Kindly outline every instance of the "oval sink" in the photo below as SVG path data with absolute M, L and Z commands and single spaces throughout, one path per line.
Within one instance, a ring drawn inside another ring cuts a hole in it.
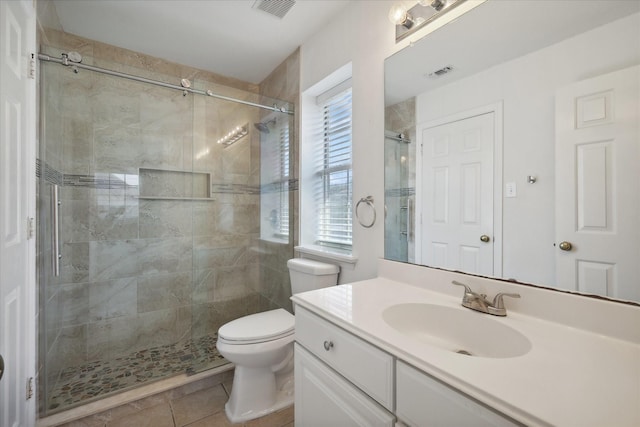
M 458 309 L 439 305 L 415 303 L 393 305 L 382 312 L 383 320 L 390 326 L 399 332 L 407 336 L 442 349 L 469 356 L 492 358 L 506 358 L 522 356 L 531 350 L 531 343 L 523 334 L 487 315 L 462 308 Z

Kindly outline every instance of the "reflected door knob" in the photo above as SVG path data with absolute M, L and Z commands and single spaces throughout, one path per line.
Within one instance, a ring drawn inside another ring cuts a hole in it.
M 564 251 L 569 251 L 572 249 L 572 245 L 570 242 L 564 241 L 559 244 L 559 248 Z
M 482 235 L 481 237 L 480 235 L 480 240 L 485 243 L 486 243 L 490 242 L 491 238 L 487 235 Z

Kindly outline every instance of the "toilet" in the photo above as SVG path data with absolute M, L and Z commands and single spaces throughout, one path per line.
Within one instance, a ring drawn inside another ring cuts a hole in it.
M 260 417 L 291 405 L 294 399 L 293 354 L 295 317 L 285 309 L 276 309 L 242 317 L 220 327 L 218 331 L 217 349 L 223 357 L 235 364 L 235 370 L 231 395 L 225 406 L 226 415 L 232 423 L 238 423 Z M 301 258 L 297 258 L 287 261 L 293 294 L 336 285 L 339 270 L 338 266 Z

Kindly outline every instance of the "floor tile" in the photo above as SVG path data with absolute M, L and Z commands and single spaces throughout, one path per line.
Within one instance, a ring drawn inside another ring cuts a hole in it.
M 245 423 L 245 427 L 281 427 L 294 421 L 294 406 L 289 407 L 263 417 L 252 420 Z
M 175 427 L 171 407 L 167 404 L 161 404 L 159 405 L 144 409 L 135 414 L 114 420 L 107 423 L 106 427 Z
M 177 427 L 182 427 L 216 413 L 223 411 L 224 405 L 228 398 L 226 393 L 221 385 L 217 386 L 192 393 L 171 402 L 171 404 L 175 418 Z
M 142 385 L 147 382 L 156 380 L 180 373 L 187 372 L 195 367 L 199 370 L 205 367 L 211 368 L 228 362 L 219 353 L 216 347 L 217 333 L 192 340 L 188 340 L 179 343 L 151 348 L 133 352 L 125 357 L 121 357 L 111 360 L 93 361 L 84 365 L 69 367 L 63 370 L 53 389 L 48 394 L 47 408 L 50 415 L 109 395 Z
M 187 427 L 226 427 L 241 426 L 241 424 L 234 424 L 229 421 L 225 414 L 223 410 L 217 413 L 200 420 L 188 425 Z

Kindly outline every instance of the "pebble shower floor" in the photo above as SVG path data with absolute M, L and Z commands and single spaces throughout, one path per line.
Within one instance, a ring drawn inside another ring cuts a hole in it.
M 175 344 L 155 347 L 134 352 L 126 356 L 107 361 L 96 361 L 75 367 L 70 367 L 63 370 L 55 386 L 50 392 L 47 404 L 47 410 L 51 413 L 57 412 L 104 397 L 109 394 L 141 385 L 147 382 L 162 379 L 172 375 L 186 372 L 191 373 L 196 366 L 199 370 L 212 368 L 227 363 L 216 349 L 217 334 Z

